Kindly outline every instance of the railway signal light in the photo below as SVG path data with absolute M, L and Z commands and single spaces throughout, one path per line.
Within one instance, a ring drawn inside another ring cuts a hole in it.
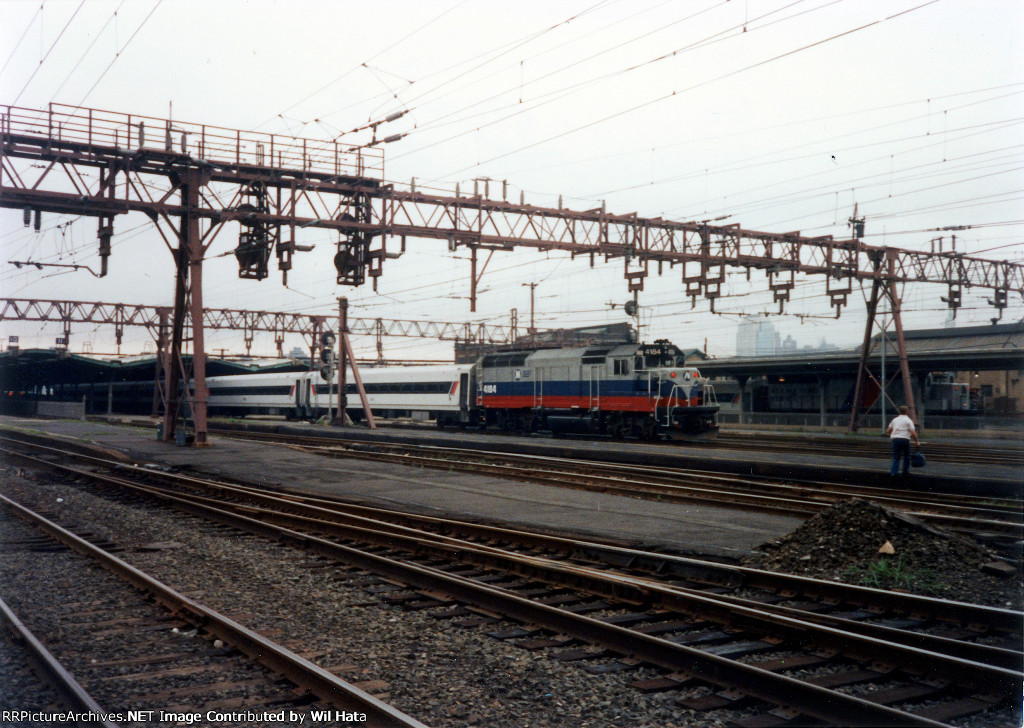
M 336 337 L 333 332 L 328 331 L 320 334 L 320 359 L 323 365 L 320 369 L 320 375 L 323 380 L 330 381 L 334 378 L 335 370 L 335 356 L 334 345 L 336 341 Z

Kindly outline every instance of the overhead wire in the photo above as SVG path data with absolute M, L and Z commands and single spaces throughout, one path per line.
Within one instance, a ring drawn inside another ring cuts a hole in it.
M 71 77 L 77 70 L 85 58 L 102 36 L 107 27 L 113 22 L 121 8 L 127 0 L 121 0 L 121 2 L 96 34 L 93 40 L 86 49 L 58 87 L 53 93 L 53 99 L 57 96 Z
M 55 39 L 32 72 L 19 93 L 11 103 L 11 106 L 16 106 L 21 97 L 28 88 L 36 74 L 50 55 L 84 5 L 86 0 L 81 1 Z
M 806 152 L 808 148 L 862 134 L 875 133 L 881 129 L 909 124 L 927 118 L 931 114 L 919 115 L 880 125 L 874 125 L 828 137 L 811 140 L 805 138 L 798 144 L 780 149 L 770 150 L 754 156 L 746 156 L 742 164 L 717 166 L 711 173 L 716 175 L 806 159 L 820 158 L 821 151 Z M 589 197 L 609 195 L 620 192 L 701 177 L 707 170 L 694 170 L 687 172 L 632 185 L 587 193 Z M 839 148 L 829 148 L 832 154 L 894 144 L 899 142 L 937 136 L 930 132 L 857 144 Z M 947 134 L 1018 121 L 1024 117 L 1017 117 L 1012 119 L 945 130 L 937 134 L 943 137 L 943 141 L 903 150 L 900 154 L 927 148 L 945 143 Z M 1017 95 L 1024 94 L 1024 90 L 949 108 L 945 111 L 965 108 L 998 100 Z M 801 154 L 780 158 L 774 155 L 803 149 Z M 764 160 L 750 164 L 751 160 Z
M 832 198 L 838 191 L 856 188 L 860 192 L 873 187 L 890 186 L 923 178 L 945 177 L 953 173 L 966 171 L 987 166 L 1014 163 L 1007 158 L 997 162 L 990 160 L 980 160 L 954 167 L 948 167 L 897 178 L 893 172 L 880 172 L 856 178 L 846 178 L 832 182 L 828 186 L 809 187 L 775 196 L 762 198 L 745 202 L 740 202 L 732 194 L 729 207 L 711 207 L 698 214 L 683 215 L 684 220 L 717 215 L 728 210 L 731 216 L 742 215 L 747 216 L 784 205 L 811 201 L 825 197 Z M 901 169 L 906 172 L 942 165 L 944 162 L 934 162 Z M 819 175 L 804 175 L 800 177 L 777 181 L 781 185 L 814 177 Z M 890 193 L 886 196 L 861 203 L 876 202 L 907 194 L 904 192 Z M 814 214 L 821 214 L 822 210 L 815 210 Z
M 1024 117 L 1019 117 L 963 127 L 952 131 L 968 131 L 972 132 L 955 138 L 958 141 L 974 136 L 999 131 L 1024 123 Z M 922 145 L 850 165 L 848 166 L 859 166 L 879 161 L 897 154 L 901 155 L 944 144 L 944 140 Z M 742 207 L 747 208 L 759 203 L 787 198 L 793 202 L 793 195 L 803 194 L 811 190 L 822 191 L 821 185 L 795 192 L 790 192 L 745 203 Z M 885 140 L 866 144 L 850 148 L 862 149 L 866 147 L 879 146 L 917 139 L 930 137 L 930 134 L 924 133 L 918 135 L 892 140 Z M 852 183 L 848 180 L 833 183 L 823 194 L 833 194 L 836 189 L 848 189 L 844 186 Z M 705 209 L 701 214 L 714 215 L 722 212 L 724 208 Z M 730 172 L 748 170 L 760 165 L 738 167 L 734 169 L 726 168 L 722 170 Z M 780 180 L 779 184 L 805 179 L 808 175 L 801 175 L 787 180 Z M 731 193 L 734 197 L 749 192 L 756 192 L 762 188 L 758 187 L 735 193 Z M 734 212 L 741 206 L 733 199 L 730 203 L 729 210 Z M 794 161 L 806 157 L 806 155 L 781 161 Z M 694 179 L 699 173 L 690 173 L 689 178 Z M 766 162 L 762 164 L 782 163 L 780 162 Z M 669 214 L 681 210 L 669 210 Z M 941 164 L 944 162 L 936 162 L 933 164 Z
M 33 25 L 37 16 L 39 16 L 42 12 L 45 2 L 43 2 L 30 19 L 25 29 L 12 49 L 11 52 L 0 69 L 0 75 L 5 71 Z
M 601 0 L 596 3 L 562 21 L 540 31 L 536 31 L 524 37 L 464 60 L 434 71 L 417 79 L 412 83 L 418 83 L 437 75 L 441 75 L 455 69 L 460 69 L 467 64 L 489 56 L 486 60 L 467 70 L 460 70 L 454 78 L 449 79 L 417 96 L 411 97 L 410 102 L 414 102 L 423 96 L 432 92 L 462 77 L 471 73 L 516 49 L 548 33 L 601 7 L 621 0 Z M 331 116 L 347 110 L 366 102 L 360 101 L 326 113 L 320 116 Z M 302 101 L 308 100 L 342 78 L 341 76 Z M 370 100 L 378 100 L 382 95 L 372 96 Z M 269 123 L 271 119 L 264 122 L 260 126 Z M 295 104 L 283 113 L 300 104 Z
M 255 127 L 257 129 L 276 118 L 288 112 L 334 85 L 362 67 L 367 63 L 375 59 L 396 47 L 442 18 L 465 3 L 468 0 L 461 0 L 427 22 L 423 24 L 393 43 L 332 80 L 315 91 L 286 108 L 277 115 Z
M 702 47 L 712 42 L 725 39 L 724 34 L 732 32 L 736 35 L 742 35 L 739 30 L 743 25 L 736 25 L 671 52 L 632 66 L 566 86 L 536 97 L 529 103 L 508 104 L 494 109 L 479 111 L 452 122 L 433 123 L 434 128 L 498 112 L 504 109 L 515 108 L 519 110 L 498 119 L 487 122 L 473 129 L 459 132 L 453 135 L 392 157 L 393 160 L 410 155 L 452 140 L 495 124 L 503 122 L 565 97 L 593 83 L 633 71 L 645 66 L 653 64 L 687 51 Z M 766 17 L 805 0 L 796 0 L 788 5 L 759 17 Z M 804 12 L 763 25 L 758 29 L 802 15 Z M 805 12 L 811 12 L 843 0 L 831 0 L 827 4 Z M 417 128 L 416 133 L 422 133 L 429 125 Z M 508 92 L 507 90 L 489 98 L 496 98 Z M 599 57 L 599 53 L 589 58 Z M 476 104 L 463 109 L 473 108 Z
M 101 73 L 97 79 L 77 104 L 75 110 L 81 107 L 110 69 L 139 33 L 163 2 L 163 0 L 157 0 L 157 1 L 146 16 L 121 48 L 115 52 L 115 56 Z
M 933 4 L 940 0 L 928 0 L 923 3 L 910 9 L 842 32 L 756 62 L 706 80 L 616 112 L 534 142 L 451 172 L 444 176 L 456 175 L 566 136 L 675 97 L 688 92 L 774 62 L 856 33 Z
M 729 0 L 719 0 L 712 5 L 667 24 L 662 24 L 653 30 L 647 31 L 622 42 L 607 48 L 603 48 L 595 53 L 549 71 L 539 76 L 530 79 L 529 84 L 533 84 L 600 57 L 608 53 L 644 39 L 656 33 L 662 32 L 680 23 L 688 21 L 725 4 Z M 480 106 L 487 102 L 507 94 L 509 89 L 505 88 L 485 98 L 474 98 L 472 103 L 449 112 L 424 125 L 419 125 L 417 131 L 421 132 L 426 129 L 445 125 L 440 123 L 443 119 Z M 587 82 L 590 83 L 596 80 L 602 80 L 619 73 L 635 69 L 628 68 Z M 635 68 L 663 59 L 659 58 L 635 66 Z M 798 4 L 807 0 L 795 0 L 791 5 Z M 515 107 L 515 103 L 502 108 Z M 520 88 L 527 84 L 520 82 Z M 481 113 L 494 113 L 490 111 Z M 836 2 L 841 0 L 832 0 Z
M 641 154 L 647 154 L 655 151 L 659 152 L 683 146 L 704 144 L 745 135 L 756 135 L 760 137 L 769 132 L 791 127 L 833 120 L 850 116 L 894 109 L 934 101 L 997 90 L 1001 90 L 1023 86 L 1024 82 L 979 89 L 923 99 L 919 99 L 859 109 L 758 127 L 752 127 L 737 131 L 696 138 L 692 138 L 679 142 L 633 149 L 587 157 L 578 157 L 560 162 L 509 170 L 508 174 L 513 174 L 538 171 Z M 619 188 L 625 190 L 642 187 L 646 185 L 637 185 L 633 187 Z M 987 99 L 974 103 L 985 103 L 991 99 Z

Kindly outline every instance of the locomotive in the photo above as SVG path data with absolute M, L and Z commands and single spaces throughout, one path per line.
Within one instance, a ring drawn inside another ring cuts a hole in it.
M 486 424 L 495 423 L 500 429 L 527 432 L 544 429 L 554 432 L 603 434 L 615 437 L 632 436 L 650 440 L 656 437 L 691 438 L 716 432 L 718 406 L 711 386 L 694 367 L 686 366 L 684 354 L 668 341 L 660 340 L 651 345 L 626 344 L 587 348 L 546 349 L 483 355 L 476 365 L 477 403 Z

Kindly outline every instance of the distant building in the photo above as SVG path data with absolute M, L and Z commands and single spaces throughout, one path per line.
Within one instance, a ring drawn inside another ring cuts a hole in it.
M 779 339 L 774 326 L 767 316 L 761 315 L 743 317 L 740 321 L 737 332 L 736 348 L 737 356 L 744 357 L 756 357 L 775 356 L 780 350 Z

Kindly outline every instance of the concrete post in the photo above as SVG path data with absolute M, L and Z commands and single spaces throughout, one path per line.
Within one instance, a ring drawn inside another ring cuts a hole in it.
M 816 375 L 819 386 L 819 403 L 820 427 L 827 428 L 826 388 L 829 380 L 828 377 L 821 375 Z
M 917 386 L 915 388 L 913 394 L 914 398 L 915 410 L 917 415 L 916 422 L 919 432 L 924 430 L 925 424 L 925 411 L 923 395 L 925 390 L 927 372 L 919 372 L 915 378 Z
M 739 387 L 739 401 L 740 409 L 738 423 L 741 425 L 746 423 L 746 385 L 749 377 L 745 375 L 740 375 L 736 377 Z

